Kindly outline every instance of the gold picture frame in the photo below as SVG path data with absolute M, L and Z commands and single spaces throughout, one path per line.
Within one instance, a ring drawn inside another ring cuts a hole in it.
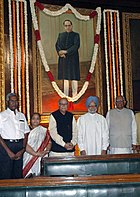
M 132 109 L 134 108 L 134 104 L 133 85 L 133 78 L 135 74 L 133 74 L 133 71 L 132 66 L 134 66 L 134 57 L 132 57 L 132 50 L 133 50 L 135 46 L 132 47 L 132 43 L 133 43 L 132 39 L 133 39 L 132 35 L 132 31 L 134 34 L 135 32 L 132 25 L 133 21 L 138 22 L 139 22 L 140 25 L 140 14 L 138 13 L 122 13 L 122 17 L 123 31 L 123 37 L 124 55 L 124 65 L 125 83 L 125 93 L 127 101 L 127 107 Z M 140 41 L 139 39 L 138 42 Z M 137 74 L 139 73 L 138 71 Z

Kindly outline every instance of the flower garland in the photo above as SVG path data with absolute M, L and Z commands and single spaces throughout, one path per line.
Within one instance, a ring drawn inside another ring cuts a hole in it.
M 13 63 L 13 43 L 12 28 L 12 11 L 11 4 L 11 0 L 8 1 L 9 15 L 9 33 L 10 47 L 10 77 L 11 75 L 10 79 L 11 87 L 11 92 L 14 92 L 14 79 L 13 81 L 14 77 L 13 72 L 14 68 Z
M 16 38 L 16 46 L 14 46 L 15 47 L 17 47 L 17 53 L 15 53 L 13 52 L 13 38 L 12 19 L 12 11 L 11 0 L 8 0 L 9 10 L 9 27 L 10 47 L 10 64 L 11 74 L 10 78 L 11 84 L 11 92 L 14 92 L 14 88 L 16 90 L 14 86 L 14 57 L 16 60 L 16 62 L 18 70 L 17 69 L 18 74 L 17 78 L 19 101 L 19 108 L 21 111 L 21 96 L 23 101 L 23 110 L 25 114 L 27 111 L 27 118 L 30 119 L 30 109 L 29 90 L 29 74 L 28 47 L 28 38 L 27 11 L 27 1 L 25 0 L 16 0 L 16 33 L 17 31 Z M 25 38 L 25 52 L 24 49 L 24 40 Z M 26 99 L 24 92 L 25 92 L 25 88 L 26 90 Z M 25 108 L 25 100 L 27 101 L 26 106 Z M 24 5 L 24 9 L 21 7 L 23 7 L 22 4 Z M 24 78 L 26 78 L 26 81 L 24 81 Z M 23 93 L 23 97 L 21 93 L 21 91 Z M 19 3 L 20 5 L 20 10 L 19 7 Z M 24 33 L 25 33 L 25 37 L 24 38 Z M 24 71 L 24 67 L 25 69 L 25 74 Z M 22 71 L 22 76 L 21 73 L 21 69 Z M 26 87 L 25 86 L 24 84 L 26 84 Z M 21 16 L 18 15 L 21 14 Z M 21 13 L 20 11 L 21 8 Z M 20 33 L 21 31 L 21 35 Z
M 109 10 L 107 9 L 103 11 L 104 32 L 104 36 L 105 52 L 106 74 L 107 92 L 108 111 L 110 108 L 110 104 L 114 105 L 114 98 L 112 98 L 112 95 L 116 96 L 119 92 L 117 94 L 116 81 L 116 77 L 118 81 L 119 80 L 120 80 L 118 84 L 120 84 L 120 87 L 118 87 L 118 91 L 120 88 L 121 90 L 120 94 L 123 95 L 123 87 L 122 72 L 122 68 L 121 49 L 120 31 L 120 27 L 119 12 L 116 10 Z M 111 61 L 112 66 L 112 70 L 110 70 L 110 79 L 109 76 L 109 61 Z M 115 21 L 115 16 L 117 17 L 117 23 L 116 25 L 116 20 L 114 25 L 113 20 L 114 19 Z M 108 26 L 107 25 L 107 18 L 110 22 L 110 27 Z M 109 37 L 108 39 L 109 34 L 111 34 L 111 43 L 109 43 L 110 41 Z M 118 48 L 118 51 L 114 52 L 115 44 L 116 46 L 116 51 Z M 112 73 L 113 70 L 113 81 L 111 81 Z M 114 40 L 114 30 L 115 32 L 115 43 Z M 115 65 L 115 60 L 116 58 L 117 65 Z M 110 46 L 112 50 L 110 52 L 109 50 Z M 108 17 L 110 13 L 110 20 Z M 109 56 L 112 59 L 108 59 Z M 116 69 L 118 69 L 117 72 L 116 74 Z M 112 15 L 114 14 L 115 12 L 115 15 Z M 108 27 L 108 32 L 107 30 Z M 117 37 L 116 35 L 117 32 Z M 119 61 L 119 66 L 118 64 Z M 113 87 L 112 85 L 113 82 Z M 110 96 L 111 93 L 111 98 Z M 112 101 L 113 103 L 110 102 Z
M 27 109 L 27 117 L 28 121 L 30 118 L 30 104 L 29 89 L 29 68 L 28 53 L 28 32 L 27 17 L 27 3 L 25 0 L 24 5 L 24 17 L 25 25 L 24 23 L 25 31 L 25 64 L 26 72 L 25 70 L 26 74 L 26 95 L 27 105 L 26 103 Z
M 60 97 L 65 97 L 71 102 L 77 101 L 80 97 L 84 94 L 88 87 L 90 79 L 95 67 L 95 62 L 96 62 L 99 44 L 99 38 L 101 26 L 101 9 L 99 6 L 96 10 L 96 11 L 91 12 L 89 16 L 86 16 L 82 15 L 74 8 L 69 4 L 67 4 L 61 9 L 57 11 L 51 11 L 47 9 L 41 4 L 35 0 L 30 0 L 31 13 L 32 17 L 33 24 L 38 47 L 40 52 L 41 59 L 45 69 L 51 82 L 53 87 Z M 36 17 L 34 5 L 36 6 L 46 14 L 52 16 L 58 16 L 70 9 L 75 15 L 78 19 L 87 21 L 88 20 L 89 20 L 95 16 L 98 15 L 97 25 L 96 30 L 96 34 L 94 38 L 94 50 L 93 54 L 90 68 L 83 86 L 79 93 L 76 96 L 72 97 L 66 96 L 60 89 L 54 80 L 54 78 L 49 68 L 49 66 L 46 59 L 42 45 L 41 40 L 40 34 L 38 26 L 37 17 Z
M 103 15 L 104 27 L 104 38 L 105 52 L 105 57 L 106 71 L 106 76 L 107 90 L 107 99 L 108 109 L 110 109 L 110 96 L 109 92 L 110 92 L 109 80 L 109 76 L 108 61 L 108 57 L 107 42 L 107 31 L 106 22 L 106 18 L 105 11 L 103 11 Z
M 117 78 L 116 80 L 118 90 L 117 88 L 118 95 L 120 92 L 120 87 L 121 89 L 120 84 L 120 73 L 119 74 L 120 70 L 119 72 L 119 66 L 118 51 L 118 44 L 117 46 L 118 40 L 117 25 L 116 13 L 114 13 L 114 32 L 115 44 L 115 48 L 116 62 L 116 73 L 117 75 L 118 76 L 119 76 L 118 78 L 117 76 Z
M 113 25 L 113 19 L 112 14 L 114 13 L 110 12 L 111 28 L 110 26 L 111 30 L 111 44 L 112 54 L 112 58 L 113 72 L 113 80 L 114 84 L 113 82 L 114 88 L 114 96 L 116 99 L 116 78 L 115 63 L 115 59 L 114 44 L 114 34 L 113 27 L 114 23 Z
M 12 16 L 13 30 L 13 46 L 14 60 L 14 90 L 16 94 L 17 92 L 17 38 L 16 40 L 17 33 L 16 24 L 16 19 L 15 21 L 16 17 L 15 6 L 16 8 L 15 3 L 17 2 L 13 1 L 12 2 Z
M 16 1 L 16 10 L 17 16 L 16 14 L 17 18 L 17 58 L 18 72 L 18 88 L 19 102 L 19 109 L 21 112 L 21 55 L 20 40 L 20 31 L 19 16 L 19 1 Z
M 21 0 L 20 7 L 20 20 L 21 30 L 20 28 L 21 34 L 21 72 L 22 76 L 21 74 L 22 80 L 22 87 L 21 91 L 22 95 L 22 109 L 23 113 L 26 113 L 26 108 L 25 93 L 25 82 L 26 84 L 25 77 L 25 44 L 24 40 L 25 36 L 24 25 L 24 20 L 23 7 L 23 3 Z
M 118 29 L 118 43 L 119 51 L 118 49 L 119 53 L 119 57 L 120 71 L 120 75 L 121 89 L 121 95 L 123 95 L 123 82 L 122 75 L 123 77 L 122 72 L 122 64 L 121 51 L 121 45 L 120 32 L 120 24 L 119 15 L 119 11 L 117 11 L 117 21 L 118 27 L 117 25 Z

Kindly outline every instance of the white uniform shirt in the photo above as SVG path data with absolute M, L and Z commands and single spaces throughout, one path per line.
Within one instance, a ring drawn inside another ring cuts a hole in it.
M 3 139 L 22 139 L 24 138 L 24 134 L 29 132 L 30 130 L 27 123 L 26 119 L 23 113 L 19 112 L 16 109 L 16 114 L 8 108 L 6 110 L 0 113 L 0 134 Z
M 93 114 L 89 113 L 86 113 L 86 114 L 82 116 L 78 119 L 78 124 L 77 122 L 78 128 L 78 145 L 80 149 L 80 151 L 85 150 L 87 155 L 100 155 L 102 150 L 106 150 L 109 144 L 109 132 L 106 120 L 103 116 L 97 113 Z

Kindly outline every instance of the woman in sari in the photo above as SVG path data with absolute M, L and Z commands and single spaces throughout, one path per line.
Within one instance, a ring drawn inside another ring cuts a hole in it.
M 48 130 L 44 127 L 40 125 L 40 122 L 41 118 L 39 113 L 34 113 L 31 118 L 30 126 L 31 130 L 28 137 L 28 140 L 26 148 L 26 152 L 24 153 L 23 162 L 23 177 L 27 177 L 31 174 L 37 176 L 39 176 L 41 171 L 41 158 L 45 156 L 48 156 L 49 151 L 51 147 L 51 143 L 50 136 Z

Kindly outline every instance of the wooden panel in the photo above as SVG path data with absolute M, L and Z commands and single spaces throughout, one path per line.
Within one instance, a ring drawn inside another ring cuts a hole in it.
M 40 177 L 32 179 L 28 179 L 10 180 L 0 180 L 0 196 L 13 197 L 23 197 L 27 196 L 34 197 L 38 197 L 36 196 L 45 197 L 72 197 L 74 196 L 79 197 L 83 196 L 106 197 L 111 196 L 115 197 L 126 196 L 131 196 L 136 197 L 140 196 L 140 175 L 132 175 L 128 174 L 130 175 L 116 175 L 108 176 L 110 175 L 105 176 L 87 177 L 69 177 L 65 178 L 51 177 Z
M 138 154 L 128 154 L 124 155 L 112 155 L 92 156 L 81 156 L 75 157 L 55 158 L 44 158 L 42 161 L 42 175 L 47 176 L 71 176 L 69 175 L 77 176 L 81 175 L 84 176 L 88 175 L 95 176 L 93 175 L 112 174 L 123 174 L 136 173 L 140 173 L 140 155 Z

